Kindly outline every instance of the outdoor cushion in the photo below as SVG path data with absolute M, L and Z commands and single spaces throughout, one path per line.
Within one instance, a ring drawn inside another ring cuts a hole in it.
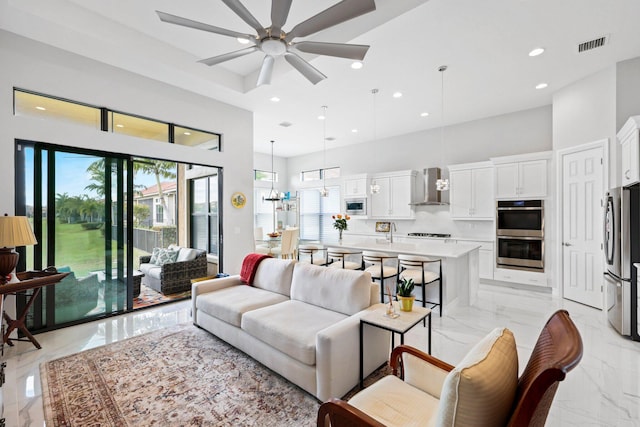
M 268 344 L 278 350 L 303 363 L 313 366 L 316 362 L 316 336 L 318 332 L 346 318 L 345 315 L 298 301 L 291 300 L 247 312 L 242 317 L 241 325 L 242 329 L 254 337 Z
M 159 279 L 162 271 L 162 267 L 155 264 L 147 263 L 142 263 L 144 264 L 140 264 L 139 268 L 141 272 L 147 276 Z
M 203 294 L 198 297 L 196 301 L 196 308 L 217 318 L 235 326 L 240 328 L 242 315 L 248 311 L 286 301 L 287 297 L 283 295 L 247 286 L 233 286 L 215 291 Z
M 349 404 L 361 410 L 388 427 L 398 426 L 411 427 L 427 427 L 435 425 L 438 403 L 438 399 L 404 382 L 399 377 L 388 375 L 361 391 L 349 400 Z
M 178 252 L 178 256 L 177 257 L 176 262 L 189 261 L 191 261 L 195 259 L 197 255 L 198 251 L 196 249 L 190 248 L 180 248 Z
M 475 345 L 465 357 L 449 374 L 444 381 L 438 414 L 438 425 L 455 426 L 459 427 L 470 426 L 476 427 L 505 425 L 508 419 L 516 393 L 518 378 L 518 360 L 515 340 L 511 331 L 505 328 L 496 328 L 481 341 Z
M 367 272 L 322 267 L 309 264 L 297 263 L 294 268 L 291 289 L 291 299 L 300 301 L 347 315 L 352 315 L 370 306 L 371 275 Z

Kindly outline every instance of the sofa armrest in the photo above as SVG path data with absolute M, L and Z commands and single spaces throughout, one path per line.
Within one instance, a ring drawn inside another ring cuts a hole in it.
M 333 397 L 341 397 L 359 383 L 360 317 L 369 312 L 372 308 L 367 308 L 318 332 L 316 339 L 316 370 L 318 398 L 323 401 Z M 388 359 L 390 343 L 390 332 L 379 328 L 364 327 L 364 334 L 363 338 L 364 346 L 364 374 L 366 375 L 385 363 Z
M 443 384 L 448 374 L 455 367 L 416 348 L 405 345 L 401 345 L 393 349 L 391 355 L 390 364 L 393 375 L 397 375 L 407 383 L 439 399 Z
M 197 324 L 197 311 L 196 304 L 198 296 L 203 294 L 212 292 L 233 286 L 244 285 L 241 281 L 239 275 L 230 276 L 221 278 L 217 278 L 195 282 L 191 286 L 192 314 L 192 320 L 194 324 Z
M 151 255 L 144 255 L 139 257 L 139 264 L 141 264 L 150 263 Z
M 317 427 L 324 427 L 328 426 L 333 427 L 385 427 L 384 425 L 357 408 L 342 400 L 333 398 L 320 406 L 317 417 Z

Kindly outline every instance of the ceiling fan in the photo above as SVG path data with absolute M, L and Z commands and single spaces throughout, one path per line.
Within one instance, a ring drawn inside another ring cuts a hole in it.
M 247 34 L 195 21 L 156 10 L 161 21 L 213 33 L 246 40 L 253 44 L 249 47 L 198 61 L 211 66 L 261 50 L 265 55 L 257 82 L 257 86 L 270 84 L 275 59 L 281 56 L 312 83 L 316 84 L 327 77 L 297 54 L 296 51 L 314 54 L 338 57 L 362 61 L 370 46 L 364 45 L 307 41 L 293 42 L 296 37 L 305 37 L 372 11 L 376 9 L 375 0 L 343 0 L 293 27 L 288 33 L 283 30 L 293 0 L 272 0 L 271 15 L 271 27 L 263 27 L 239 0 L 222 0 L 227 6 L 256 31 L 256 35 Z

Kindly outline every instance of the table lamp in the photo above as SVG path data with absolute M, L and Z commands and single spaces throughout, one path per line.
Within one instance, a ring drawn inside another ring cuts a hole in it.
M 13 273 L 18 263 L 19 255 L 13 248 L 20 246 L 35 245 L 37 242 L 28 219 L 26 216 L 9 216 L 0 216 L 0 285 L 4 285 L 8 282 L 14 282 L 18 280 Z

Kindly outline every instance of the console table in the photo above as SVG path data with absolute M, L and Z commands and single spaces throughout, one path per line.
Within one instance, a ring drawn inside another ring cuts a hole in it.
M 5 295 L 10 295 L 25 294 L 28 298 L 24 308 L 17 316 L 15 320 L 3 311 L 3 316 L 7 324 L 7 329 L 3 335 L 3 343 L 13 346 L 13 341 L 30 341 L 36 348 L 41 349 L 40 345 L 33 335 L 29 332 L 25 324 L 25 319 L 29 309 L 35 300 L 43 286 L 52 285 L 59 282 L 70 273 L 67 272 L 63 273 L 39 271 L 29 271 L 16 274 L 20 282 L 10 283 L 4 285 L 0 285 L 0 298 L 4 298 Z M 10 339 L 9 336 L 16 329 L 21 330 L 28 339 Z M 30 290 L 34 291 L 29 294 L 26 292 Z

